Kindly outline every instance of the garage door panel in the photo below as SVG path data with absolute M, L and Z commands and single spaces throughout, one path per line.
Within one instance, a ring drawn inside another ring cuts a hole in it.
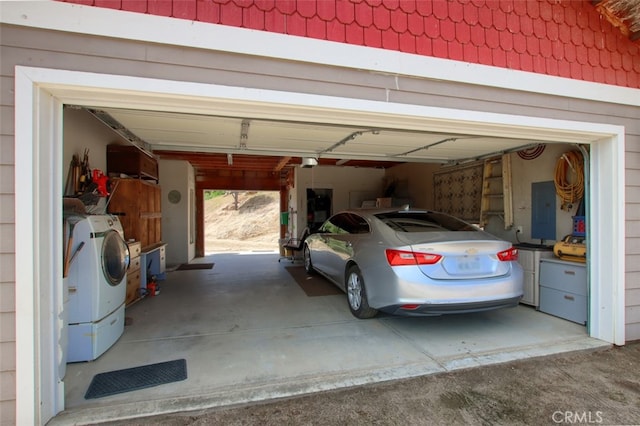
M 485 156 L 511 150 L 536 143 L 532 140 L 468 135 L 456 133 L 431 132 L 427 130 L 400 130 L 387 128 L 364 127 L 283 120 L 275 110 L 271 119 L 252 119 L 249 110 L 245 118 L 173 113 L 158 111 L 141 111 L 118 109 L 110 109 L 105 111 L 141 139 L 160 149 L 169 147 L 173 149 L 198 150 L 229 152 L 236 150 L 245 150 L 249 153 L 268 155 L 281 155 L 285 153 L 333 158 L 377 158 L 395 161 L 399 160 L 433 162 L 444 162 Z
M 247 144 L 250 149 L 259 149 L 288 150 L 318 152 L 326 150 L 347 136 L 352 133 L 352 129 L 337 127 L 322 126 L 307 124 L 282 123 L 259 121 L 251 121 L 249 131 Z

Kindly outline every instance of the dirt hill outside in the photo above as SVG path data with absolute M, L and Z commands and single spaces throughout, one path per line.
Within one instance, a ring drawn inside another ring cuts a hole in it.
M 232 192 L 228 192 L 205 201 L 205 254 L 219 252 L 258 251 L 272 250 L 278 252 L 279 229 L 280 217 L 279 192 L 237 192 L 237 203 Z

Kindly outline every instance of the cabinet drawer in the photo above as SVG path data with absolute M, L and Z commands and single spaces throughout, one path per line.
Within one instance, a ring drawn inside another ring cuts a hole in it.
M 135 241 L 131 242 L 127 242 L 128 247 L 130 252 L 130 256 L 132 259 L 140 256 L 141 248 L 141 243 L 138 241 Z
M 140 268 L 140 257 L 134 257 L 136 258 L 131 258 L 130 263 L 128 270 L 128 273 L 132 273 L 139 270 Z
M 136 300 L 139 296 L 140 280 L 141 276 L 140 273 L 140 269 L 127 274 L 127 278 L 126 297 L 125 304 L 129 304 Z
M 543 286 L 561 291 L 568 292 L 583 296 L 587 296 L 587 287 L 586 266 L 579 264 L 573 264 L 569 262 L 565 262 L 542 260 L 540 264 L 540 286 Z
M 540 287 L 540 311 L 572 321 L 581 324 L 586 324 L 587 320 L 587 297 L 546 287 Z

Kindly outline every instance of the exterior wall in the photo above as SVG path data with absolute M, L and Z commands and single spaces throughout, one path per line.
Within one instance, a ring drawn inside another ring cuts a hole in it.
M 15 410 L 14 403 L 16 392 L 16 377 L 15 373 L 16 359 L 15 316 L 15 233 L 14 229 L 15 215 L 14 143 L 13 138 L 13 97 L 11 93 L 12 77 L 6 78 L 3 73 L 0 77 L 0 226 L 0 424 L 15 424 Z
M 626 204 L 625 213 L 626 217 L 625 226 L 625 249 L 626 255 L 625 300 L 626 304 L 625 319 L 626 324 L 625 331 L 628 340 L 640 340 L 640 134 L 637 130 L 632 134 L 627 134 L 625 164 L 626 186 L 625 190 Z
M 13 72 L 9 69 L 0 73 L 0 251 L 0 424 L 5 425 L 15 424 L 16 375 L 15 370 L 16 366 L 15 305 L 15 263 L 15 198 L 16 184 L 14 176 L 15 165 L 14 126 Z M 4 63 L 4 53 L 0 42 L 0 54 Z M 5 68 L 2 62 L 0 67 Z
M 640 124 L 638 108 L 627 106 L 501 89 L 375 73 L 352 69 L 339 69 L 317 65 L 282 61 L 203 50 L 34 29 L 1 24 L 0 29 L 0 118 L 0 318 L 0 422 L 14 424 L 15 372 L 15 270 L 15 195 L 20 183 L 14 182 L 14 122 L 15 112 L 14 85 L 15 65 L 21 65 L 197 82 L 307 93 L 318 93 L 380 101 L 444 107 L 466 110 L 492 112 L 544 118 L 554 118 L 626 126 L 626 188 L 612 188 L 626 193 L 626 339 L 640 339 Z
M 108 2 L 100 0 L 63 0 L 69 2 L 231 26 L 390 50 L 570 78 L 640 88 L 640 43 L 631 41 L 604 19 L 590 1 L 562 0 L 431 1 L 418 0 L 396 1 L 361 0 L 325 1 L 285 1 L 233 0 L 191 1 L 179 0 L 163 1 L 145 0 L 133 2 L 122 1 Z

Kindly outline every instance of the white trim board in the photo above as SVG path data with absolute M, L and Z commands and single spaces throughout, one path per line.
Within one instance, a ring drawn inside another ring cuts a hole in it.
M 14 25 L 53 30 L 203 49 L 292 61 L 328 65 L 394 75 L 432 79 L 536 93 L 634 106 L 640 106 L 640 90 L 503 68 L 354 45 L 187 20 L 53 1 L 0 2 L 0 22 Z
M 224 87 L 224 97 L 214 97 L 220 87 L 210 85 L 17 66 L 15 75 L 16 109 L 15 159 L 20 166 L 15 168 L 16 182 L 20 182 L 20 190 L 15 191 L 16 205 L 16 248 L 16 304 L 16 355 L 18 362 L 16 378 L 17 424 L 43 424 L 63 408 L 59 399 L 60 385 L 52 373 L 54 362 L 51 338 L 56 332 L 56 322 L 50 312 L 57 312 L 61 300 L 62 278 L 60 253 L 52 247 L 62 247 L 61 208 L 62 187 L 63 175 L 60 154 L 63 142 L 61 131 L 63 103 L 73 103 L 79 105 L 114 102 L 131 98 L 141 105 L 151 100 L 169 105 L 173 102 L 185 111 L 191 103 L 197 108 L 204 104 L 262 109 L 265 105 L 265 95 L 272 115 L 294 110 L 319 113 L 329 121 L 353 117 L 356 110 L 360 121 L 374 123 L 384 117 L 390 120 L 400 119 L 409 127 L 426 120 L 444 126 L 455 124 L 457 128 L 472 132 L 486 130 L 486 126 L 524 135 L 535 132 L 563 140 L 570 139 L 590 145 L 592 149 L 590 198 L 592 202 L 588 233 L 597 244 L 592 244 L 590 270 L 591 294 L 589 335 L 617 345 L 625 344 L 624 321 L 625 262 L 624 257 L 624 191 L 610 191 L 625 186 L 624 149 L 624 127 L 614 125 L 549 119 L 516 117 L 511 115 L 403 105 L 332 97 L 330 106 L 325 104 L 326 97 L 273 91 L 249 91 L 240 87 Z M 42 401 L 57 401 L 50 405 Z

